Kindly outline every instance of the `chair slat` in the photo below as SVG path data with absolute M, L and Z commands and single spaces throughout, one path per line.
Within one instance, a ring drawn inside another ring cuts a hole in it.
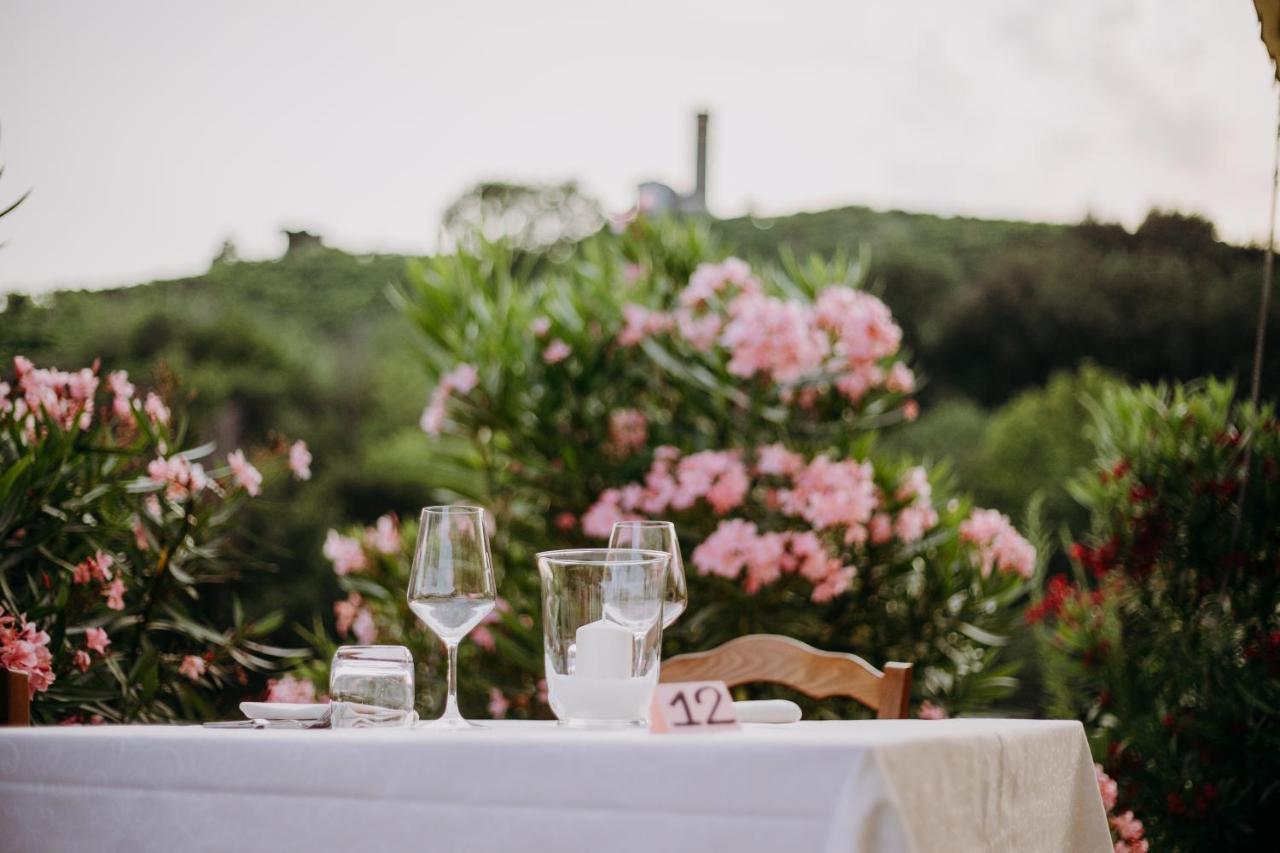
M 758 634 L 736 638 L 708 651 L 676 656 L 662 663 L 660 680 L 664 682 L 721 680 L 731 687 L 749 683 L 764 682 L 780 684 L 819 699 L 837 696 L 854 698 L 877 712 L 882 719 L 902 718 L 907 716 L 911 683 L 911 663 L 888 663 L 884 673 L 856 655 L 818 650 L 796 639 L 780 635 Z

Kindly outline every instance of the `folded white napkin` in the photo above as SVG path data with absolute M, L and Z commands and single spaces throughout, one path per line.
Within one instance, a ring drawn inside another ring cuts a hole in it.
M 738 721 L 744 723 L 792 723 L 801 720 L 802 716 L 801 708 L 795 703 L 787 700 L 756 700 L 752 701 L 734 701 L 734 712 Z

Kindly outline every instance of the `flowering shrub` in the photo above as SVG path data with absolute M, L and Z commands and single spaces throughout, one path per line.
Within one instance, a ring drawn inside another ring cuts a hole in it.
M 1097 402 L 1097 470 L 1073 483 L 1072 491 L 1091 512 L 1091 531 L 1071 547 L 1075 578 L 1055 577 L 1026 616 L 1038 629 L 1054 716 L 1076 716 L 1085 723 L 1097 756 L 1117 783 L 1116 802 L 1140 815 L 1155 846 L 1170 849 L 1258 849 L 1270 843 L 1280 779 L 1280 488 L 1280 428 L 1271 409 L 1234 402 L 1232 385 L 1210 382 L 1201 387 L 1111 388 Z
M 305 634 L 316 651 L 316 659 L 296 669 L 293 674 L 269 683 L 267 701 L 312 702 L 328 683 L 328 666 L 338 643 L 392 643 L 410 648 L 417 667 L 417 708 L 427 716 L 444 710 L 444 652 L 439 640 L 409 611 L 406 596 L 417 529 L 417 522 L 401 525 L 393 515 L 383 515 L 370 527 L 328 532 L 323 551 L 332 564 L 345 596 L 333 604 L 335 643 L 319 622 Z M 545 718 L 550 716 L 541 675 L 542 642 L 529 615 L 515 612 L 505 599 L 499 599 L 498 605 L 468 637 L 459 650 L 460 703 L 464 711 L 477 716 L 482 707 L 494 718 Z
M 223 557 L 238 502 L 261 491 L 264 476 L 256 465 L 268 462 L 270 453 L 251 459 L 239 449 L 227 457 L 225 466 L 205 468 L 213 447 L 186 447 L 181 425 L 159 392 L 140 394 L 123 371 L 100 377 L 97 365 L 72 372 L 38 368 L 21 356 L 15 358 L 12 381 L 0 381 L 0 666 L 28 674 L 34 717 L 39 722 L 124 721 L 191 719 L 211 716 L 225 686 L 248 683 L 248 672 L 269 669 L 287 652 L 259 642 L 280 620 L 246 620 L 237 601 L 220 608 L 208 603 L 218 585 L 235 576 L 232 565 Z M 209 621 L 211 614 L 226 615 L 226 627 Z
M 1145 830 L 1144 824 L 1129 810 L 1119 814 L 1115 813 L 1118 795 L 1118 785 L 1104 770 L 1101 764 L 1095 764 L 1095 774 L 1114 844 L 1114 853 L 1148 853 L 1150 843 L 1144 838 Z
M 901 332 L 884 303 L 861 288 L 862 266 L 843 258 L 758 270 L 717 250 L 696 226 L 637 217 L 578 245 L 568 259 L 518 263 L 499 245 L 412 265 L 403 307 L 421 329 L 435 385 L 422 418 L 441 475 L 440 488 L 490 507 L 498 520 L 495 553 L 506 560 L 502 592 L 518 615 L 538 612 L 534 551 L 607 535 L 612 521 L 625 517 L 672 517 L 678 524 L 691 574 L 691 609 L 667 634 L 668 652 L 700 648 L 751 630 L 783 632 L 824 647 L 858 652 L 875 661 L 903 659 L 917 663 L 916 692 L 941 713 L 981 709 L 1011 689 L 1013 667 L 996 662 L 1035 564 L 1035 551 L 1001 515 L 973 511 L 917 466 L 874 456 L 874 429 L 915 417 L 915 377 L 901 350 Z

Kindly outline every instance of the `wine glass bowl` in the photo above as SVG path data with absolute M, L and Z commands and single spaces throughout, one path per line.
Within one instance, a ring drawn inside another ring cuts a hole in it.
M 615 523 L 612 529 L 608 548 L 615 549 L 651 550 L 667 553 L 670 557 L 668 565 L 663 604 L 663 628 L 670 627 L 686 609 L 688 600 L 687 585 L 679 543 L 674 524 L 668 521 L 650 520 L 626 520 Z
M 483 507 L 452 505 L 423 508 L 407 594 L 410 610 L 445 644 L 448 655 L 448 681 L 446 705 L 443 716 L 426 727 L 465 729 L 476 726 L 462 718 L 457 705 L 457 650 L 459 643 L 496 607 L 496 587 Z

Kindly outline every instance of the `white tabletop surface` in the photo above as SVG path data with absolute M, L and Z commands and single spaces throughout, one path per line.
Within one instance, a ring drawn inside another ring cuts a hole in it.
M 740 731 L 702 735 L 652 735 L 642 730 L 576 731 L 548 723 L 497 721 L 482 731 L 457 733 L 415 729 L 308 731 L 206 729 L 186 726 L 118 726 L 0 729 L 0 838 L 6 851 L 152 850 L 569 851 L 912 851 L 1105 851 L 1111 846 L 1083 729 L 1076 721 L 972 720 L 820 722 L 744 726 Z

